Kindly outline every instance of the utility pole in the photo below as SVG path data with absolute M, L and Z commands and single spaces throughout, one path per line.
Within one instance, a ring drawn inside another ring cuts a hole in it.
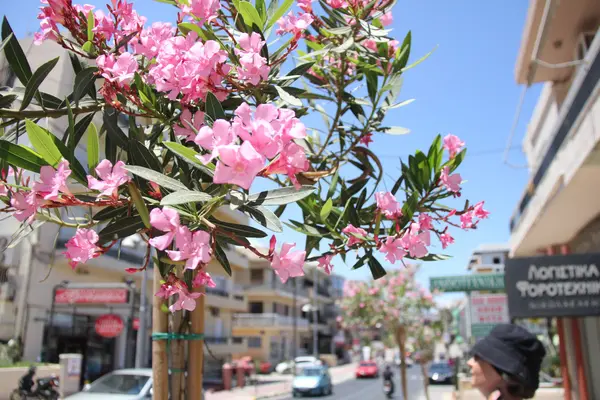
M 19 276 L 20 274 L 16 319 L 13 337 L 21 339 L 23 343 L 25 338 L 23 338 L 25 325 L 28 293 L 30 284 L 32 264 L 32 257 L 34 250 L 34 246 L 37 241 L 37 230 L 35 230 L 22 240 L 19 246 L 20 253 L 19 258 Z
M 317 292 L 317 279 L 318 281 L 317 269 L 318 268 L 314 267 L 313 272 L 313 296 L 312 300 L 313 322 L 313 354 L 316 358 L 318 355 L 318 335 L 317 314 L 318 311 L 317 306 L 317 298 L 316 300 Z
M 139 321 L 136 344 L 135 367 L 138 368 L 144 368 L 146 363 L 147 349 L 146 345 L 147 337 L 147 292 L 148 268 L 145 268 L 142 273 L 142 281 L 140 291 Z

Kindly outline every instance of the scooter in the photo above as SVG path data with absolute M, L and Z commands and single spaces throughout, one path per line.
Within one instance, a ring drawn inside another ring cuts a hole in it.
M 59 397 L 58 391 L 59 383 L 58 377 L 54 376 L 50 376 L 37 379 L 35 389 L 32 393 L 21 388 L 13 390 L 10 396 L 10 400 L 26 400 L 30 399 L 51 400 L 57 400 Z
M 391 381 L 389 380 L 385 380 L 384 383 L 383 391 L 385 395 L 386 395 L 388 399 L 391 399 L 393 394 L 393 385 Z

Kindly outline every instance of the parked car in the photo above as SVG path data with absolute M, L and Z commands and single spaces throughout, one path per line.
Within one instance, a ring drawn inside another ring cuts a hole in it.
M 275 371 L 280 374 L 291 374 L 294 370 L 294 365 L 297 368 L 301 368 L 305 366 L 316 364 L 319 365 L 323 363 L 317 358 L 313 356 L 301 356 L 296 358 L 292 361 L 285 361 L 280 363 L 275 367 Z
M 406 366 L 409 368 L 413 366 L 414 364 L 414 362 L 411 357 L 407 356 L 406 355 L 405 360 Z M 396 366 L 400 367 L 401 364 L 401 360 L 399 354 L 396 354 L 395 357 L 394 362 Z
M 371 377 L 372 378 L 379 378 L 379 369 L 377 363 L 373 361 L 364 361 L 360 362 L 356 370 L 356 379 Z
M 452 368 L 449 363 L 445 362 L 431 363 L 428 369 L 429 382 L 432 384 L 452 384 L 454 381 L 454 372 Z
M 328 367 L 324 365 L 319 365 L 314 364 L 304 367 L 297 373 L 292 382 L 292 393 L 293 397 L 296 397 L 308 395 L 312 396 L 315 395 L 331 395 L 333 392 L 333 387 L 331 378 Z

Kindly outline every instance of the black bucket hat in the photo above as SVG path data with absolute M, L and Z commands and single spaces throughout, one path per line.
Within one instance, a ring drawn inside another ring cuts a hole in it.
M 510 375 L 519 381 L 526 387 L 535 391 L 539 386 L 539 375 L 542 361 L 545 356 L 546 352 L 543 345 L 535 336 L 525 329 L 519 326 L 511 324 L 500 324 L 493 328 L 489 335 L 485 337 L 475 344 L 472 350 L 472 354 L 487 362 L 500 371 Z

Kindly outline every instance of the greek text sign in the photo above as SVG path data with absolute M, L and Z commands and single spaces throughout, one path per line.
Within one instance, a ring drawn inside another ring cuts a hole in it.
M 500 323 L 509 323 L 509 319 L 507 301 L 507 296 L 504 294 L 475 294 L 471 296 L 472 332 L 473 336 L 478 337 L 486 336 L 493 327 Z
M 55 293 L 55 303 L 60 304 L 104 304 L 108 303 L 113 304 L 123 304 L 128 302 L 128 290 L 120 288 L 66 288 L 62 289 L 57 289 Z
M 510 317 L 559 317 L 600 315 L 600 254 L 580 254 L 508 259 L 505 264 L 506 284 L 506 290 L 508 298 L 509 311 Z
M 443 292 L 462 292 L 479 291 L 498 290 L 500 291 L 504 289 L 504 274 L 472 274 L 472 275 L 437 277 L 430 278 L 430 291 L 437 290 Z

